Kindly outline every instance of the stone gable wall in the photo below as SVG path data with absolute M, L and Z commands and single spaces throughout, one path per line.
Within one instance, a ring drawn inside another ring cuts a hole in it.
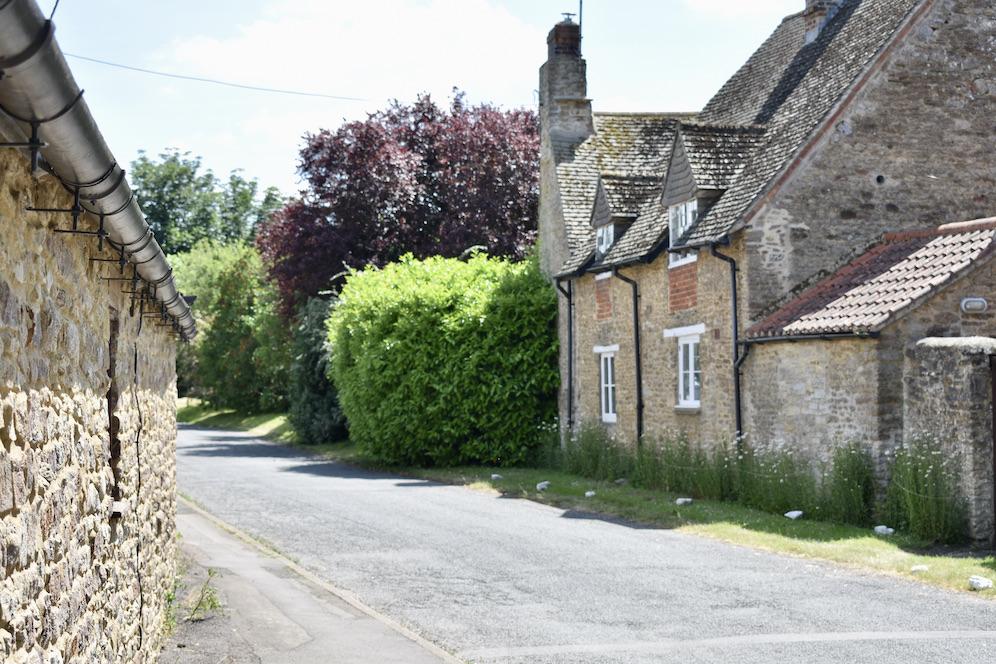
M 993 120 L 996 115 L 996 75 L 991 64 L 996 57 L 991 0 L 934 0 L 934 6 L 890 57 L 886 67 L 876 73 L 824 139 L 748 228 L 750 318 L 753 323 L 817 277 L 831 273 L 890 231 L 925 228 L 941 224 L 991 216 L 996 208 L 996 170 L 992 167 L 996 144 Z
M 32 179 L 23 158 L 10 150 L 0 152 L 0 222 L 5 238 L 0 244 L 0 661 L 16 664 L 58 664 L 62 662 L 155 662 L 167 598 L 175 579 L 175 342 L 151 321 L 130 315 L 128 296 L 120 293 L 120 284 L 99 280 L 115 268 L 87 261 L 97 251 L 93 240 L 51 232 L 68 224 L 67 215 L 27 213 L 25 206 L 67 207 L 72 200 L 52 178 Z M 115 358 L 116 444 L 111 440 L 108 407 L 111 308 L 117 311 L 119 327 Z M 110 517 L 115 491 L 127 508 L 119 519 Z

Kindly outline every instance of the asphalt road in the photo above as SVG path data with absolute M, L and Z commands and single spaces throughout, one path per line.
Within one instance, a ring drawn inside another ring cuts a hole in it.
M 467 661 L 512 663 L 775 662 L 873 662 L 877 664 L 920 662 L 992 662 L 996 654 L 996 603 L 915 583 L 747 549 L 667 530 L 639 528 L 516 499 L 367 471 L 305 457 L 291 450 L 237 433 L 181 428 L 178 445 L 179 489 L 222 520 L 269 543 L 332 585 L 352 592 L 367 605 Z

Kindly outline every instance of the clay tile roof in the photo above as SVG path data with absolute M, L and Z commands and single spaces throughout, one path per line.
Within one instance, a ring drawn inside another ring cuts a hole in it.
M 760 126 L 742 126 L 738 127 L 703 125 L 683 123 L 681 127 L 681 137 L 689 163 L 698 187 L 703 189 L 726 190 L 762 142 L 765 129 Z
M 996 256 L 996 218 L 943 226 L 933 229 L 887 234 L 880 243 L 832 275 L 808 289 L 765 319 L 747 330 L 747 337 L 759 337 L 825 334 L 857 334 L 877 332 L 903 312 L 917 305 L 973 266 Z

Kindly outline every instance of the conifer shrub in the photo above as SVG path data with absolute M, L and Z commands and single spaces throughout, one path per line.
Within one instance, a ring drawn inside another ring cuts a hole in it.
M 334 442 L 344 439 L 347 435 L 345 418 L 340 407 L 335 389 L 328 376 L 329 354 L 326 322 L 332 305 L 332 301 L 321 298 L 309 298 L 299 311 L 292 333 L 292 360 L 290 366 L 289 407 L 289 421 L 302 442 L 306 444 L 317 444 Z
M 513 465 L 530 459 L 542 438 L 542 429 L 556 418 L 558 375 L 557 309 L 555 291 L 541 274 L 535 260 L 515 263 L 478 254 L 465 261 L 435 257 L 422 260 L 407 256 L 382 268 L 369 268 L 348 276 L 328 325 L 332 352 L 329 373 L 350 426 L 350 438 L 375 457 L 390 464 L 447 465 L 470 463 Z

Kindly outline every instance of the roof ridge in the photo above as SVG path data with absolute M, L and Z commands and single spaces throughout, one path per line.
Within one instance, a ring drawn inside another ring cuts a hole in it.
M 882 237 L 882 243 L 895 242 L 900 241 L 966 233 L 992 229 L 996 230 L 996 217 L 988 217 L 974 220 L 950 223 L 932 228 L 893 232 L 887 233 Z
M 683 129 L 687 128 L 695 130 L 712 131 L 718 132 L 721 131 L 732 131 L 745 133 L 762 134 L 766 132 L 768 127 L 764 125 L 754 124 L 719 124 L 688 122 L 682 122 L 681 127 Z
M 655 117 L 665 119 L 674 119 L 676 120 L 687 117 L 695 117 L 700 113 L 696 111 L 676 112 L 634 112 L 612 111 L 596 111 L 592 114 L 596 116 L 609 116 L 632 117 Z

